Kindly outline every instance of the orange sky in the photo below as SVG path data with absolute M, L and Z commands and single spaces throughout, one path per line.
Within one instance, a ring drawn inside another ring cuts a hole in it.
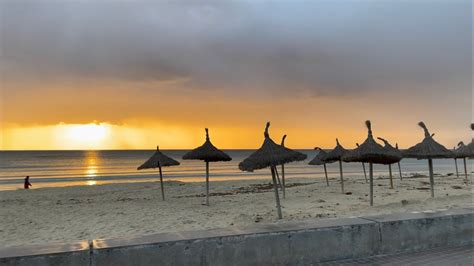
M 417 123 L 423 120 L 439 142 L 451 148 L 461 140 L 469 142 L 471 138 L 469 127 L 473 117 L 472 68 L 472 33 L 470 1 L 441 1 L 428 4 L 424 1 L 397 2 L 390 1 L 278 2 L 273 4 L 248 2 L 191 4 L 187 3 L 120 2 L 66 2 L 62 3 L 1 1 L 0 6 L 1 53 L 2 57 L 0 91 L 0 150 L 59 149 L 152 149 L 158 144 L 164 149 L 190 149 L 204 142 L 204 128 L 209 126 L 212 140 L 218 147 L 227 149 L 256 148 L 262 143 L 265 121 L 272 121 L 271 135 L 278 143 L 284 133 L 288 135 L 287 146 L 295 148 L 334 147 L 336 137 L 349 149 L 366 138 L 365 119 L 372 120 L 374 133 L 405 148 L 416 143 L 424 136 Z
M 40 107 L 35 113 L 40 121 L 44 118 L 45 122 L 26 121 L 24 124 L 3 123 L 1 150 L 34 149 L 151 149 L 159 144 L 163 149 L 188 149 L 201 144 L 204 139 L 204 127 L 209 127 L 212 141 L 221 148 L 231 149 L 246 148 L 257 148 L 263 140 L 263 128 L 267 120 L 272 122 L 271 135 L 277 143 L 283 134 L 288 134 L 287 146 L 297 148 L 311 148 L 318 146 L 329 148 L 334 146 L 336 136 L 347 148 L 354 147 L 356 142 L 361 142 L 366 138 L 365 119 L 372 119 L 375 136 L 381 136 L 404 147 L 414 144 L 422 138 L 423 132 L 417 125 L 418 120 L 424 120 L 439 141 L 449 147 L 454 146 L 459 140 L 470 141 L 470 133 L 468 129 L 469 114 L 454 120 L 446 116 L 444 109 L 436 106 L 442 105 L 442 101 L 434 101 L 428 105 L 418 106 L 416 101 L 405 100 L 406 108 L 398 108 L 399 101 L 382 102 L 372 95 L 356 98 L 300 97 L 272 102 L 263 102 L 239 100 L 223 102 L 197 102 L 185 100 L 176 105 L 177 100 L 160 97 L 158 103 L 143 108 L 140 115 L 129 117 L 128 108 L 116 108 L 131 99 L 127 97 L 116 97 L 113 104 L 101 107 L 102 101 L 90 103 L 83 110 L 81 97 L 87 97 L 87 93 L 77 97 L 78 104 L 73 101 L 64 103 L 64 107 L 56 107 L 52 110 Z M 449 109 L 453 113 L 463 114 L 463 106 L 454 105 Z M 14 106 L 25 108 L 29 105 L 39 105 L 34 103 L 27 103 L 23 100 Z M 64 122 L 54 123 L 47 121 L 53 117 Z M 464 124 L 455 124 L 460 120 L 465 120 Z M 174 111 L 161 111 L 168 108 Z M 100 116 L 108 119 L 100 120 Z

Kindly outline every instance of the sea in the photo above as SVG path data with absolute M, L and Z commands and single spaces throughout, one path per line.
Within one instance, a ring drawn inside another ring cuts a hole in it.
M 158 169 L 137 170 L 137 168 L 153 154 L 155 150 L 79 150 L 77 151 L 0 151 L 0 190 L 14 190 L 23 188 L 23 179 L 29 175 L 32 188 L 55 187 L 86 185 L 90 186 L 104 184 L 138 182 L 154 182 L 159 180 Z M 238 164 L 253 152 L 253 150 L 224 150 L 232 157 L 233 161 L 210 163 L 210 181 L 253 179 L 262 179 L 271 181 L 270 170 L 264 169 L 253 172 L 243 172 L 238 169 Z M 181 159 L 186 150 L 161 150 L 167 155 L 179 161 L 181 165 L 163 168 L 164 179 L 186 182 L 204 181 L 205 175 L 205 162 Z M 298 150 L 308 155 L 308 160 L 292 163 L 285 166 L 286 177 L 290 179 L 294 177 L 320 181 L 324 180 L 323 166 L 313 166 L 307 164 L 317 153 L 313 150 Z M 404 176 L 411 176 L 417 174 L 428 175 L 428 164 L 426 160 L 404 159 L 401 162 L 401 171 Z M 434 163 L 434 173 L 443 175 L 456 173 L 454 159 L 436 159 Z M 346 178 L 364 178 L 362 163 L 343 163 L 343 170 Z M 388 165 L 374 165 L 374 176 L 388 176 Z M 339 177 L 339 167 L 338 163 L 327 164 L 328 176 L 333 177 Z M 395 178 L 399 178 L 399 170 L 396 164 L 391 167 Z M 465 170 L 461 160 L 457 160 L 460 174 Z M 468 162 L 468 173 L 471 173 L 471 162 Z

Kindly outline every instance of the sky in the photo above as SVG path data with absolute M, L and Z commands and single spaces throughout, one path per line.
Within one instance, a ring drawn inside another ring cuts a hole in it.
M 367 136 L 364 120 L 371 119 L 375 134 L 407 148 L 423 139 L 423 132 L 416 123 L 424 121 L 440 143 L 452 149 L 460 140 L 471 141 L 470 125 L 473 116 L 472 67 L 472 3 L 468 0 L 420 0 L 250 1 L 104 1 L 73 0 L 17 1 L 5 0 L 0 2 L 0 104 L 1 150 L 56 149 L 151 149 L 157 145 L 165 149 L 190 149 L 204 142 L 204 127 L 210 128 L 211 139 L 216 146 L 226 149 L 257 148 L 262 142 L 265 123 L 271 121 L 270 133 L 277 143 L 287 133 L 287 146 L 296 148 L 333 147 L 337 136 L 344 147 L 351 148 Z

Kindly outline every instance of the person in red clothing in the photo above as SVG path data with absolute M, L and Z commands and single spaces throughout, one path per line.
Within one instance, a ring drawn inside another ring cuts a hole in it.
M 24 179 L 24 189 L 29 189 L 30 186 L 32 186 L 30 182 L 29 181 L 29 176 L 25 176 L 27 177 Z

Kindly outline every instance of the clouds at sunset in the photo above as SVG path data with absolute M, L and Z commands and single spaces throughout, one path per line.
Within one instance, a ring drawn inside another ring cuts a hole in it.
M 192 4 L 184 2 L 126 1 L 3 1 L 1 5 L 2 97 L 3 123 L 17 126 L 50 125 L 61 123 L 88 123 L 98 121 L 119 125 L 135 121 L 135 126 L 149 123 L 198 128 L 204 125 L 227 127 L 246 122 L 250 132 L 259 132 L 262 122 L 272 119 L 279 121 L 283 127 L 306 131 L 306 136 L 315 128 L 304 123 L 333 123 L 329 130 L 336 130 L 342 123 L 353 129 L 367 118 L 379 119 L 383 129 L 387 129 L 395 122 L 406 127 L 424 119 L 436 126 L 443 126 L 460 133 L 472 119 L 472 51 L 471 1 L 320 1 L 234 2 L 210 1 L 205 4 Z

